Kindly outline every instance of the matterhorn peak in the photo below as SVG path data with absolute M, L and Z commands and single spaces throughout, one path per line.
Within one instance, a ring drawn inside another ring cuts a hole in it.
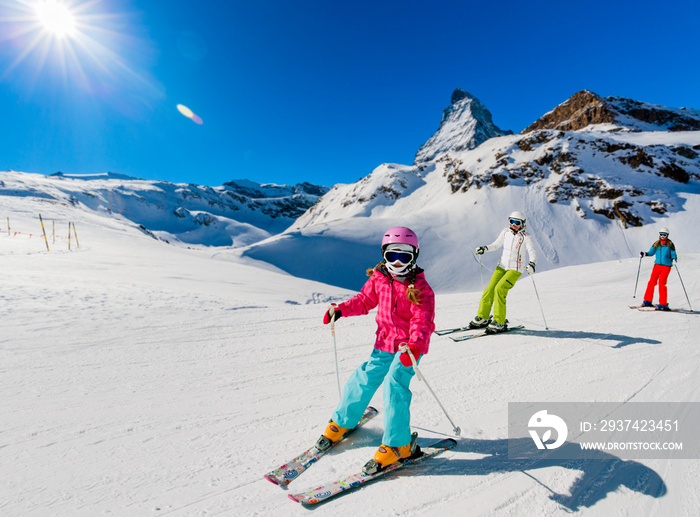
M 462 100 L 466 98 L 474 99 L 474 97 L 463 89 L 458 88 L 457 87 L 452 94 L 451 99 L 451 105 L 453 105 Z
M 420 147 L 416 155 L 414 163 L 418 164 L 434 160 L 439 156 L 448 152 L 457 152 L 475 148 L 488 139 L 498 136 L 512 134 L 512 131 L 503 131 L 493 123 L 491 114 L 481 101 L 463 89 L 458 88 L 452 93 L 451 104 L 443 112 L 443 117 L 437 132 L 424 144 Z

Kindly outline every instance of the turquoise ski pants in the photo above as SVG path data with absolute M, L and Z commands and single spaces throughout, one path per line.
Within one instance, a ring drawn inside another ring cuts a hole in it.
M 335 423 L 344 428 L 352 428 L 356 426 L 376 391 L 383 382 L 384 416 L 384 432 L 382 444 L 393 447 L 407 446 L 411 442 L 410 419 L 410 407 L 412 395 L 408 385 L 415 373 L 413 367 L 404 367 L 399 359 L 400 353 L 396 354 L 374 349 L 369 359 L 354 371 L 343 388 L 342 398 L 335 410 L 332 418 Z
M 484 291 L 481 299 L 477 315 L 482 319 L 486 319 L 490 316 L 492 305 L 493 307 L 493 318 L 498 324 L 503 324 L 506 319 L 506 299 L 508 292 L 515 284 L 522 274 L 515 270 L 506 270 L 498 266 L 494 272 L 487 287 Z

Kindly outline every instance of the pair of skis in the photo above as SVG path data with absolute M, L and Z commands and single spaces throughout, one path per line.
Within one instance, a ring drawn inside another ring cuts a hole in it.
M 634 305 L 630 305 L 629 308 L 632 309 L 636 309 L 643 312 L 651 312 L 655 311 L 660 312 L 675 312 L 688 314 L 692 314 L 695 312 L 685 309 L 659 309 L 655 306 Z
M 435 334 L 440 336 L 472 330 L 478 330 L 478 328 L 473 328 L 469 326 L 465 326 L 463 327 L 449 328 L 445 329 L 435 330 L 434 332 Z
M 264 475 L 264 478 L 273 483 L 280 486 L 285 487 L 323 456 L 331 448 L 322 451 L 314 446 L 312 446 L 297 457 Z M 378 411 L 370 405 L 365 411 L 357 426 L 349 431 L 339 440 L 331 445 L 334 446 L 344 440 L 355 431 L 377 415 Z
M 435 334 L 440 335 L 446 335 L 455 342 L 459 342 L 491 335 L 496 335 L 515 330 L 523 329 L 525 325 L 517 325 L 519 326 L 507 327 L 506 330 L 495 332 L 488 332 L 482 328 L 472 328 L 468 326 L 448 329 L 444 329 L 435 331 Z M 453 336 L 449 334 L 463 333 L 472 330 L 479 330 L 482 332 L 466 334 L 461 334 L 458 336 Z
M 367 482 L 433 456 L 456 446 L 456 441 L 452 439 L 444 439 L 422 449 L 418 455 L 393 464 L 373 474 L 365 474 L 361 471 L 351 475 L 322 485 L 311 490 L 295 494 L 289 494 L 289 498 L 304 505 L 312 505 L 326 501 L 339 494 L 358 487 Z M 285 487 L 322 457 L 330 448 L 325 451 L 321 451 L 313 446 L 289 462 L 265 474 L 264 478 L 277 485 Z M 374 407 L 368 407 L 357 426 L 344 435 L 342 439 L 334 443 L 333 446 L 343 440 L 349 435 L 374 417 L 378 412 Z

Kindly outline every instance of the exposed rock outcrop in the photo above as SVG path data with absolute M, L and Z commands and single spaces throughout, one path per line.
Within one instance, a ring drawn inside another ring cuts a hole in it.
M 620 97 L 603 97 L 587 90 L 582 90 L 523 130 L 520 134 L 525 134 L 537 130 L 548 129 L 564 131 L 573 131 L 597 124 L 610 124 L 634 131 L 653 130 L 676 131 L 691 131 L 700 130 L 700 110 L 688 110 L 684 108 L 679 109 L 645 103 Z

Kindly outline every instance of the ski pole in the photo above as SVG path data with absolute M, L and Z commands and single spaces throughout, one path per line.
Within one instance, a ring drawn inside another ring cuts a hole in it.
M 480 268 L 481 284 L 481 288 L 483 292 L 484 290 L 483 283 L 483 270 L 481 258 L 481 255 L 479 255 L 479 262 Z
M 534 288 L 539 305 L 542 314 L 545 327 L 546 330 L 549 330 L 546 321 L 543 309 L 539 295 L 536 286 L 534 279 L 534 275 L 531 274 L 529 275 L 532 280 L 532 284 Z
M 640 257 L 637 275 L 633 297 L 634 298 L 636 298 L 636 294 L 638 282 L 639 277 L 640 273 L 641 266 L 643 255 L 640 255 Z
M 420 372 L 418 368 L 417 362 L 413 354 L 407 344 L 403 344 L 399 349 L 399 351 L 408 353 L 419 381 L 423 381 L 430 392 L 435 399 L 449 421 L 453 427 L 453 431 L 457 437 L 461 435 L 461 431 L 460 427 L 456 426 L 450 417 L 442 404 L 436 395 L 431 388 L 426 379 Z
M 686 297 L 690 310 L 693 311 L 690 301 L 681 276 L 676 262 L 674 262 L 675 267 L 678 274 L 679 278 L 680 281 Z
M 340 385 L 339 374 L 338 358 L 335 331 L 334 322 L 335 324 L 335 309 L 333 305 L 331 305 L 330 309 L 333 309 L 330 322 L 334 352 L 335 364 L 336 377 L 339 396 L 339 400 L 342 399 L 342 393 Z

